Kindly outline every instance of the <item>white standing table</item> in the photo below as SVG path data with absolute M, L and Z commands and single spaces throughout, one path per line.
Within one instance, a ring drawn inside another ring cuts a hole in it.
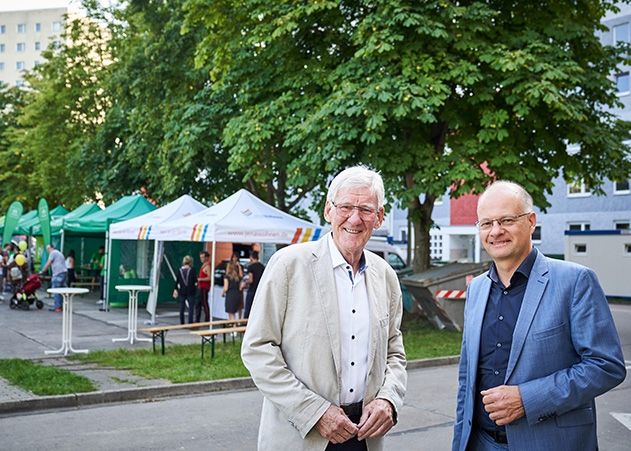
M 61 294 L 63 299 L 62 334 L 62 347 L 56 350 L 46 350 L 44 354 L 62 354 L 67 355 L 69 351 L 76 353 L 88 353 L 88 350 L 77 350 L 72 347 L 72 320 L 73 300 L 74 294 L 83 294 L 89 292 L 89 290 L 85 288 L 63 287 L 51 288 L 47 290 L 48 293 L 53 294 Z
M 136 341 L 144 341 L 151 342 L 152 340 L 148 338 L 139 338 L 137 335 L 137 325 L 138 303 L 138 292 L 150 292 L 152 287 L 144 285 L 118 285 L 114 287 L 119 291 L 127 291 L 129 295 L 128 312 L 128 333 L 126 338 L 113 338 L 112 342 L 123 341 L 128 341 L 132 344 Z

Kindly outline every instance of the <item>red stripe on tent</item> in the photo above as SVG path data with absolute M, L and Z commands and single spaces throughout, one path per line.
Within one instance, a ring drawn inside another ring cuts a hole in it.
M 198 224 L 195 224 L 192 230 L 192 232 L 190 238 L 191 241 L 195 241 L 195 237 L 198 226 Z
M 297 228 L 295 233 L 292 239 L 291 244 L 293 244 L 297 243 L 302 233 L 302 228 L 298 227 L 300 228 Z

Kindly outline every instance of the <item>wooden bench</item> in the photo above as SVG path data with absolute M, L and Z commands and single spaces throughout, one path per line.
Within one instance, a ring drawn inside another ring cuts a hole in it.
M 156 339 L 159 335 L 161 342 L 161 352 L 163 356 L 165 353 L 165 336 L 168 331 L 181 330 L 198 329 L 204 327 L 208 328 L 208 330 L 214 326 L 239 325 L 243 325 L 247 324 L 247 319 L 239 319 L 235 320 L 219 320 L 207 322 L 202 322 L 182 324 L 154 326 L 147 328 L 140 329 L 144 332 L 152 334 L 153 350 L 155 353 L 155 345 Z
M 224 343 L 226 334 L 232 333 L 234 334 L 239 333 L 244 333 L 246 329 L 246 326 L 234 326 L 232 327 L 221 328 L 215 329 L 211 329 L 200 331 L 191 331 L 191 334 L 197 335 L 201 337 L 201 356 L 202 362 L 204 357 L 204 347 L 206 343 L 211 343 L 211 361 L 215 354 L 215 338 L 217 335 L 224 334 Z M 233 343 L 235 342 L 233 334 Z

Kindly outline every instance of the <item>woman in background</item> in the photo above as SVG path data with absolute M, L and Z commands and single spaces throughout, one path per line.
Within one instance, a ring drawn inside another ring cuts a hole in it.
M 183 259 L 182 266 L 178 271 L 176 277 L 176 283 L 174 295 L 178 298 L 180 306 L 180 324 L 185 324 L 185 311 L 188 307 L 188 323 L 194 323 L 194 311 L 197 277 L 192 265 L 193 261 L 192 257 L 187 255 Z
M 241 304 L 242 304 L 242 294 L 240 285 L 241 277 L 237 266 L 232 261 L 227 264 L 226 272 L 224 278 L 224 284 L 222 296 L 225 296 L 225 310 L 228 314 L 229 320 L 235 320 Z

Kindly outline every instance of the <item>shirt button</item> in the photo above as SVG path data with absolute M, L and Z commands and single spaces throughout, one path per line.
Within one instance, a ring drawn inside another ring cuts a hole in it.
M 349 393 L 353 393 L 354 391 L 354 390 L 352 387 L 349 391 L 351 392 Z
M 355 339 L 355 335 L 352 335 L 351 338 L 353 341 Z
M 508 291 L 504 291 L 503 294 L 506 295 L 508 294 Z
M 494 373 L 495 375 L 499 375 L 499 371 L 495 370 Z
M 353 314 L 357 312 L 356 311 L 355 309 L 352 309 L 352 312 Z
M 351 366 L 354 366 L 354 362 L 351 362 Z
M 503 321 L 504 318 L 501 314 L 498 319 L 501 321 Z
M 497 343 L 496 346 L 499 348 L 502 346 L 501 343 Z

